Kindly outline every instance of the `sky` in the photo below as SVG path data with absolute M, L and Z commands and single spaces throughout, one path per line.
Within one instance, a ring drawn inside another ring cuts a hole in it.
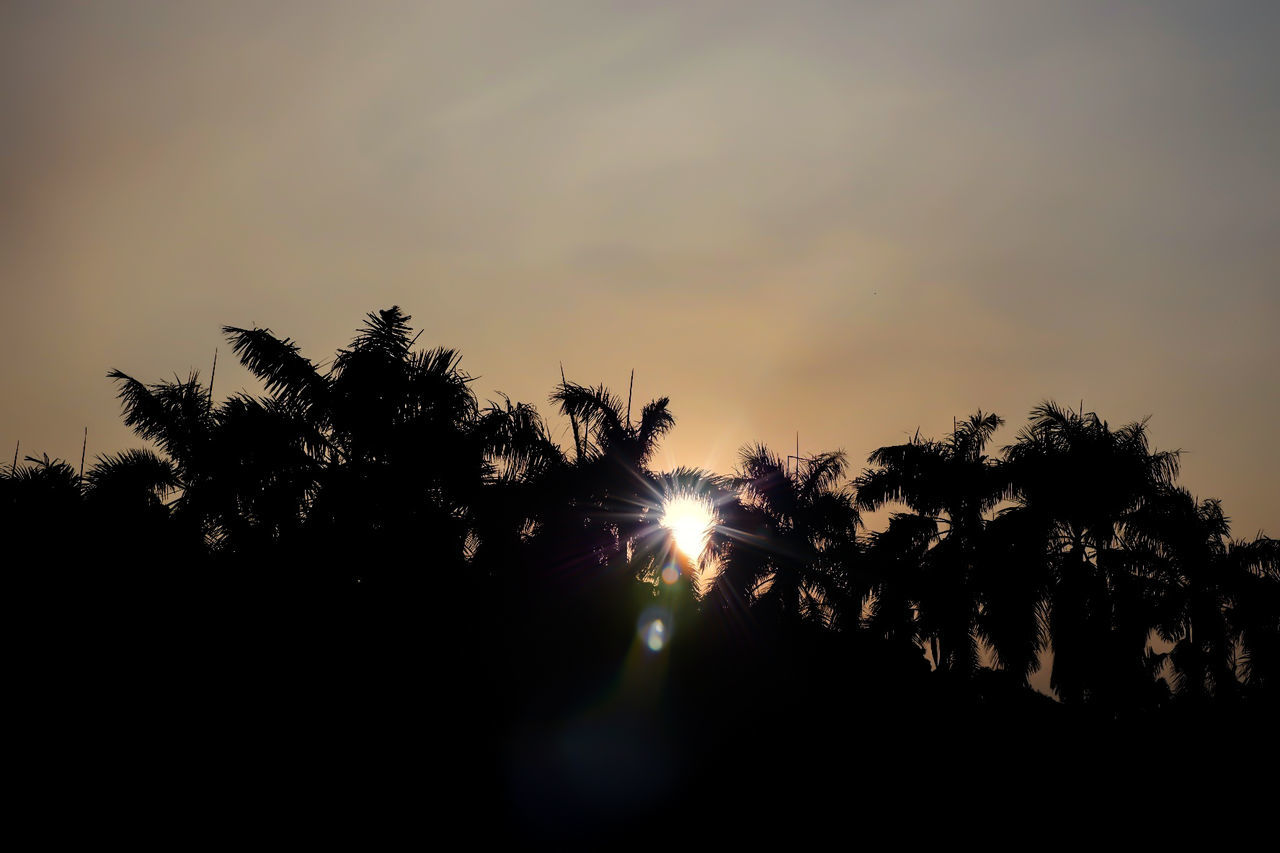
M 256 388 L 219 333 L 223 325 L 270 327 L 320 362 L 349 341 L 367 312 L 399 304 L 424 331 L 420 343 L 458 348 L 482 401 L 506 393 L 554 415 L 548 397 L 561 376 L 624 393 L 633 368 L 637 401 L 668 395 L 678 422 L 655 463 L 730 470 L 746 442 L 809 453 L 844 448 L 856 473 L 874 447 L 949 432 L 953 419 L 982 408 L 1007 419 L 995 445 L 1009 444 L 1031 408 L 1046 398 L 1094 411 L 1115 425 L 1146 417 L 1155 447 L 1184 450 L 1182 483 L 1201 497 L 1221 497 L 1237 536 L 1280 535 L 1280 334 L 1280 5 L 1257 2 L 695 2 L 362 3 L 6 2 L 0 11 L 0 451 L 78 459 L 86 425 L 89 458 L 140 444 L 121 423 L 109 368 L 152 382 L 208 368 L 218 347 L 217 394 Z

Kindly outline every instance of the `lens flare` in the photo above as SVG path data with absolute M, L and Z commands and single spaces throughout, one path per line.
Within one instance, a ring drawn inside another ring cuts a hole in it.
M 697 560 L 707 545 L 710 533 L 714 525 L 714 514 L 712 506 L 708 500 L 694 496 L 683 495 L 668 499 L 664 504 L 662 524 L 670 530 L 677 548 L 690 559 Z
M 666 642 L 666 627 L 664 623 L 661 619 L 656 619 L 648 625 L 645 632 L 645 644 L 651 651 L 656 652 L 660 651 L 664 646 Z
M 639 619 L 637 627 L 640 641 L 644 648 L 653 653 L 661 652 L 670 642 L 674 626 L 671 612 L 665 608 L 654 606 L 646 609 Z

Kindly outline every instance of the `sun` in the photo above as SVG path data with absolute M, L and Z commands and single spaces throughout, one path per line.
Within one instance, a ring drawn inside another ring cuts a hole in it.
M 708 542 L 710 534 L 715 522 L 712 504 L 704 498 L 686 495 L 668 498 L 664 503 L 661 524 L 670 530 L 676 546 L 684 555 L 695 561 L 700 557 Z

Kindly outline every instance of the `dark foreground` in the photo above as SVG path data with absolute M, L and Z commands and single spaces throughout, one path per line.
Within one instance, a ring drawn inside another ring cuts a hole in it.
M 23 797 L 51 840 L 91 832 L 144 840 L 341 838 L 635 840 L 646 838 L 820 841 L 869 837 L 910 841 L 974 832 L 1003 839 L 1096 834 L 1111 826 L 1245 825 L 1266 819 L 1274 793 L 1274 707 L 1261 700 L 1119 713 L 1063 706 L 990 672 L 951 684 L 909 651 L 835 634 L 800 634 L 763 643 L 729 625 L 704 620 L 655 654 L 629 631 L 575 633 L 566 612 L 546 611 L 482 628 L 451 619 L 439 602 L 371 596 L 271 596 L 251 602 L 222 590 L 175 601 L 115 595 L 71 596 L 18 614 L 15 745 L 23 760 Z

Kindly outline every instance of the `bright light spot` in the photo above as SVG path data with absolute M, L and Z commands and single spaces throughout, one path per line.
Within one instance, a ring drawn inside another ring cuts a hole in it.
M 675 541 L 676 547 L 690 559 L 697 560 L 706 546 L 714 523 L 714 516 L 711 504 L 706 499 L 686 495 L 671 498 L 665 502 L 662 524 L 670 530 Z
M 656 653 L 662 651 L 670 642 L 673 631 L 673 622 L 670 611 L 666 608 L 659 606 L 651 606 L 642 614 L 637 624 L 640 642 L 649 652 Z
M 651 651 L 656 652 L 660 651 L 664 647 L 666 640 L 666 627 L 662 620 L 658 619 L 650 623 L 645 630 L 645 644 Z
M 679 571 L 675 566 L 668 564 L 662 571 L 661 575 L 662 581 L 668 585 L 672 585 L 676 583 L 680 575 Z

